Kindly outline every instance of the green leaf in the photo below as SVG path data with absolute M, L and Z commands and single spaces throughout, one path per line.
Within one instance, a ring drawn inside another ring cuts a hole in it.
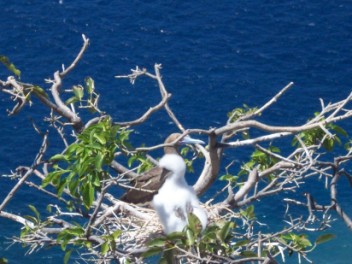
M 47 175 L 42 182 L 42 187 L 46 187 L 49 183 L 53 183 L 51 184 L 56 185 L 59 183 L 60 176 L 63 174 L 68 172 L 68 170 L 57 170 L 59 171 L 54 171 L 47 174 Z
M 102 255 L 106 254 L 109 250 L 110 249 L 109 244 L 110 243 L 106 242 L 102 244 L 101 247 L 101 253 Z
M 64 258 L 64 264 L 67 264 L 70 258 L 72 251 L 72 249 L 70 249 L 66 251 Z
M 187 245 L 192 246 L 194 245 L 195 241 L 195 239 L 193 231 L 191 229 L 187 228 L 186 232 L 187 240 Z
M 121 230 L 117 230 L 113 232 L 112 235 L 113 239 L 117 239 L 122 233 L 122 231 Z
M 58 183 L 57 188 L 57 194 L 60 198 L 66 186 L 66 180 L 65 178 L 63 179 Z
M 65 104 L 68 105 L 79 101 L 77 97 L 74 96 L 72 97 L 67 100 L 66 100 Z
M 83 197 L 83 201 L 86 207 L 89 208 L 92 204 L 94 200 L 94 194 L 95 190 L 91 183 L 89 181 L 83 188 L 82 193 Z
M 73 86 L 73 92 L 75 96 L 78 100 L 81 100 L 83 98 L 84 94 L 83 87 L 81 86 Z
M 188 215 L 188 225 L 194 236 L 197 237 L 201 231 L 202 230 L 202 226 L 200 220 L 199 221 L 198 217 L 191 213 L 191 214 Z
M 46 207 L 46 211 L 49 213 L 53 212 L 52 211 L 52 205 L 50 204 L 49 203 Z
M 105 155 L 101 153 L 98 153 L 96 158 L 95 161 L 95 168 L 99 171 L 101 171 L 102 165 L 103 167 L 103 163 L 105 156 Z
M 94 92 L 95 88 L 94 80 L 90 77 L 86 77 L 88 78 L 85 78 L 86 89 L 89 94 L 92 94 Z
M 38 96 L 45 96 L 43 97 L 49 98 L 48 94 L 46 93 L 44 89 L 39 86 L 35 85 L 31 87 L 32 90 L 34 94 L 36 94 Z
M 37 218 L 36 218 L 32 216 L 27 215 L 25 216 L 24 217 L 24 218 L 34 223 L 39 224 L 40 223 Z
M 72 195 L 76 196 L 78 190 L 77 189 L 77 188 L 79 184 L 79 179 L 75 178 L 69 176 L 68 179 L 68 186 L 69 190 Z M 69 175 L 73 176 L 76 175 L 74 174 L 76 173 L 73 173 Z
M 219 231 L 219 226 L 215 225 L 210 225 L 212 226 L 208 226 L 204 231 L 203 236 L 202 234 L 202 239 L 204 239 L 208 241 L 215 241 L 216 239 L 216 232 Z
M 267 156 L 267 154 L 261 151 L 257 150 L 255 150 L 251 156 L 253 157 L 251 158 L 263 158 Z
M 330 240 L 335 238 L 336 236 L 333 234 L 324 234 L 320 236 L 316 239 L 315 243 L 318 244 L 324 243 Z
M 66 156 L 61 154 L 57 154 L 53 156 L 50 158 L 50 161 L 53 161 L 66 160 Z
M 247 239 L 243 240 L 240 240 L 235 242 L 234 246 L 235 248 L 243 246 L 245 246 L 251 241 Z
M 342 128 L 341 127 L 334 124 L 330 124 L 330 127 L 337 133 L 344 136 L 344 137 L 348 137 L 348 133 Z
M 28 205 L 29 208 L 33 211 L 36 216 L 37 220 L 40 220 L 40 214 L 37 210 L 33 205 Z
M 232 222 L 225 222 L 224 226 L 221 229 L 219 233 L 220 238 L 222 242 L 224 242 L 228 236 L 231 230 L 234 226 L 234 223 Z
M 11 62 L 8 57 L 1 55 L 0 56 L 0 62 L 4 64 L 8 70 L 9 70 L 13 73 L 19 78 L 20 78 L 21 72 L 20 70 L 16 68 L 14 64 L 12 63 Z
M 106 144 L 106 140 L 102 135 L 98 134 L 94 134 L 94 138 L 97 139 L 100 144 L 105 145 Z
M 252 205 L 250 206 L 249 206 L 244 210 L 240 210 L 241 215 L 249 219 L 250 219 L 250 220 L 255 218 L 254 210 L 254 206 Z
M 308 247 L 312 246 L 311 242 L 307 239 L 305 235 L 304 235 L 300 236 L 300 237 L 298 241 L 299 246 L 300 246 L 305 249 L 307 247 Z
M 236 182 L 238 178 L 239 177 L 230 174 L 226 174 L 224 175 L 223 175 L 219 177 L 219 180 L 224 181 Z
M 167 239 L 168 239 L 173 241 L 179 239 L 186 239 L 186 237 L 184 233 L 185 232 L 174 232 L 172 233 L 171 233 L 167 235 Z
M 69 228 L 65 230 L 67 234 L 74 235 L 72 236 L 78 237 L 82 236 L 85 232 L 83 228 L 81 226 L 77 226 L 75 227 Z
M 148 242 L 148 247 L 161 247 L 165 246 L 166 243 L 166 239 L 162 237 L 161 238 L 157 238 L 152 240 L 153 241 Z
M 8 262 L 9 261 L 5 258 L 0 258 L 0 264 L 7 264 Z

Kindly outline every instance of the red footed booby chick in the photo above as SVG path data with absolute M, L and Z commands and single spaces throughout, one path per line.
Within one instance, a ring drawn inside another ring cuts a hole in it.
M 152 204 L 158 215 L 166 234 L 182 231 L 188 223 L 188 214 L 192 213 L 197 216 L 201 223 L 203 230 L 207 224 L 207 215 L 205 211 L 201 206 L 193 187 L 188 185 L 185 179 L 186 165 L 182 157 L 178 153 L 177 151 L 165 151 L 165 155 L 159 160 L 159 167 L 163 168 L 164 173 L 166 170 L 164 182 L 152 200 Z M 182 141 L 183 144 L 192 144 L 205 143 L 199 140 L 195 140 L 187 136 Z

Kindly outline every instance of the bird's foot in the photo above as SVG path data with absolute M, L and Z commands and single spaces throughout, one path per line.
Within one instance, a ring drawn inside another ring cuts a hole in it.
M 191 203 L 189 202 L 187 202 L 186 205 L 186 210 L 187 214 L 189 214 L 193 212 L 193 207 Z
M 185 216 L 184 212 L 181 207 L 175 207 L 174 209 L 176 217 L 177 217 L 183 220 L 184 221 L 186 220 L 186 216 Z

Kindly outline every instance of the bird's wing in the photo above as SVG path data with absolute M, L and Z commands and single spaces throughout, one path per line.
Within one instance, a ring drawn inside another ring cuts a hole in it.
M 160 167 L 155 167 L 147 172 L 135 178 L 132 183 L 133 187 L 126 192 L 120 199 L 121 200 L 130 203 L 138 204 L 139 203 L 145 203 L 151 201 L 160 188 L 164 183 L 170 172 L 167 170 Z

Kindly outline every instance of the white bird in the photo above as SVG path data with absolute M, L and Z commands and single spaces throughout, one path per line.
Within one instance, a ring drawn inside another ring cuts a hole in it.
M 187 184 L 185 177 L 186 165 L 182 157 L 177 153 L 165 154 L 159 162 L 159 166 L 168 171 L 165 177 L 165 181 L 153 199 L 152 204 L 158 215 L 161 223 L 163 225 L 164 231 L 167 235 L 173 232 L 181 232 L 188 223 L 188 214 L 192 213 L 197 216 L 201 223 L 203 231 L 207 224 L 207 215 L 204 209 L 200 205 L 200 203 L 193 188 Z M 200 143 L 200 141 L 195 141 L 191 138 L 187 138 L 189 143 Z

